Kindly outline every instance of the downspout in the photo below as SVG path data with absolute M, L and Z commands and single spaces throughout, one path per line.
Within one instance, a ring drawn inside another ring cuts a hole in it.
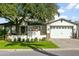
M 78 26 L 79 25 L 76 25 L 77 29 L 77 38 L 79 38 L 78 35 L 79 37 Z

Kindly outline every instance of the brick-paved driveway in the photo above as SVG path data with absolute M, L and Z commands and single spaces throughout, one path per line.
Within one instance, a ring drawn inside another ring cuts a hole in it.
M 64 48 L 79 48 L 79 39 L 52 39 L 52 41 L 54 41 L 59 47 Z

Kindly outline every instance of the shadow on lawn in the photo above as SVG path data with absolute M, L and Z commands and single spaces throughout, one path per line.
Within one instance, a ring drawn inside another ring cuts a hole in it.
M 50 53 L 46 51 L 41 48 L 37 47 L 40 46 L 42 46 L 42 44 L 27 44 L 21 43 L 22 46 L 26 46 L 26 45 L 31 48 L 35 51 L 45 54 L 49 56 L 57 56 L 57 55 Z
M 11 43 L 6 44 L 5 47 L 10 46 L 16 45 L 18 43 L 9 42 Z
M 57 56 L 57 55 L 50 53 L 46 51 L 41 48 L 37 47 L 40 46 L 44 46 L 42 44 L 38 44 L 30 43 L 24 43 L 20 42 L 20 45 L 25 47 L 26 46 L 27 46 L 34 50 L 35 51 L 42 53 L 49 56 Z M 11 45 L 11 46 L 16 44 L 7 44 L 6 46 L 10 46 Z

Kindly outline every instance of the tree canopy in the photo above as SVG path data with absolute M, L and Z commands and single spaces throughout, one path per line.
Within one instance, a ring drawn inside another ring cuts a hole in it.
M 57 9 L 58 11 L 58 6 L 54 3 L 49 4 L 47 3 L 16 3 L 18 4 L 14 3 L 16 4 L 10 3 L 11 4 L 7 3 L 3 3 L 5 4 L 0 4 L 0 16 L 3 17 L 9 18 L 10 20 L 15 21 L 16 17 L 18 20 L 19 17 L 23 17 L 24 20 L 26 16 L 27 17 L 30 19 L 38 19 L 38 21 L 42 21 L 45 22 L 50 20 L 55 17 L 53 16 L 59 13 L 58 12 Z

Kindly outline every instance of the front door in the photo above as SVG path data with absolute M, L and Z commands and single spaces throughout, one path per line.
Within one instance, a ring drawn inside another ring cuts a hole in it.
M 21 34 L 25 34 L 25 26 L 21 26 Z

